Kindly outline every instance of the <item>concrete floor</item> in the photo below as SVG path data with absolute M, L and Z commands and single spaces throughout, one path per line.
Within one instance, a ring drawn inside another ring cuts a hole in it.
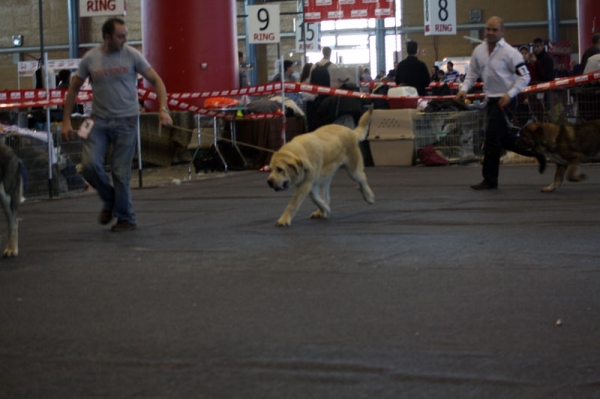
M 307 200 L 288 229 L 274 225 L 293 193 L 269 190 L 264 172 L 248 171 L 187 177 L 187 166 L 144 172 L 144 187 L 132 190 L 139 229 L 117 234 L 95 222 L 101 204 L 93 192 L 61 198 L 26 201 L 20 209 L 20 257 L 0 260 L 0 397 L 69 398 L 73 397 L 286 398 L 600 398 L 600 268 L 598 238 L 600 217 L 600 164 L 582 167 L 590 179 L 580 183 L 567 183 L 553 195 L 538 191 L 552 180 L 554 166 L 541 176 L 533 165 L 501 167 L 500 190 L 476 193 L 467 187 L 481 179 L 478 165 L 435 168 L 367 168 L 367 174 L 377 200 L 368 206 L 342 170 L 332 184 L 332 217 L 326 221 L 306 218 L 315 206 Z

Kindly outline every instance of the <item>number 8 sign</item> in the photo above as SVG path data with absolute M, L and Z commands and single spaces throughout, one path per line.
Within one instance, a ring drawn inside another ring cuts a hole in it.
M 248 6 L 248 43 L 253 44 L 280 43 L 280 8 L 279 3 L 275 5 L 260 5 Z
M 456 0 L 424 0 L 425 32 L 425 36 L 432 35 L 456 35 Z

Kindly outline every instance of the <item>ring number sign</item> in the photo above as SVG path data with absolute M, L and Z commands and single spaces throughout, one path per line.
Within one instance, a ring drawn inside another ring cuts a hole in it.
M 248 43 L 253 44 L 280 43 L 280 8 L 279 3 L 275 5 L 260 5 L 248 6 Z
M 319 51 L 319 29 L 320 25 L 317 21 L 316 23 L 306 22 L 303 21 L 302 17 L 299 17 L 296 21 L 296 52 L 304 52 L 304 50 L 314 52 Z
M 456 35 L 456 0 L 424 0 L 425 31 L 425 35 Z

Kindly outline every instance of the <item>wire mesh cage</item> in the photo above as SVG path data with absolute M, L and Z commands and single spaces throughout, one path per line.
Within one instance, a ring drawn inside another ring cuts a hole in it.
M 438 154 L 450 162 L 460 164 L 478 161 L 482 155 L 481 148 L 484 140 L 485 120 L 485 112 L 480 110 L 471 111 L 443 112 L 428 112 L 415 114 L 414 119 L 415 148 L 417 163 L 420 163 L 419 154 L 420 150 L 429 145 L 433 146 Z
M 21 160 L 25 170 L 26 175 L 24 183 L 24 197 L 37 197 L 50 196 L 50 187 L 54 196 L 83 191 L 88 186 L 79 173 L 77 165 L 81 162 L 82 143 L 79 139 L 68 143 L 57 141 L 52 154 L 52 163 L 49 162 L 48 145 L 46 141 L 31 137 L 18 135 L 5 137 L 5 144 L 12 148 Z M 52 185 L 50 185 L 50 164 L 52 168 Z M 59 140 L 55 134 L 53 140 Z

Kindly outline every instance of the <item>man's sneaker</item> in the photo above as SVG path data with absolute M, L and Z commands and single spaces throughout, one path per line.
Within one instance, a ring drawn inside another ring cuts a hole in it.
M 498 184 L 489 181 L 484 179 L 483 181 L 478 184 L 470 186 L 472 190 L 483 190 L 496 189 L 498 188 Z
M 118 220 L 116 224 L 111 227 L 111 231 L 113 232 L 117 232 L 128 231 L 136 229 L 137 225 L 138 224 L 127 222 L 129 221 L 122 220 Z
M 102 210 L 99 215 L 98 220 L 100 224 L 105 225 L 109 223 L 112 219 L 113 217 L 113 210 L 111 209 L 102 209 Z

